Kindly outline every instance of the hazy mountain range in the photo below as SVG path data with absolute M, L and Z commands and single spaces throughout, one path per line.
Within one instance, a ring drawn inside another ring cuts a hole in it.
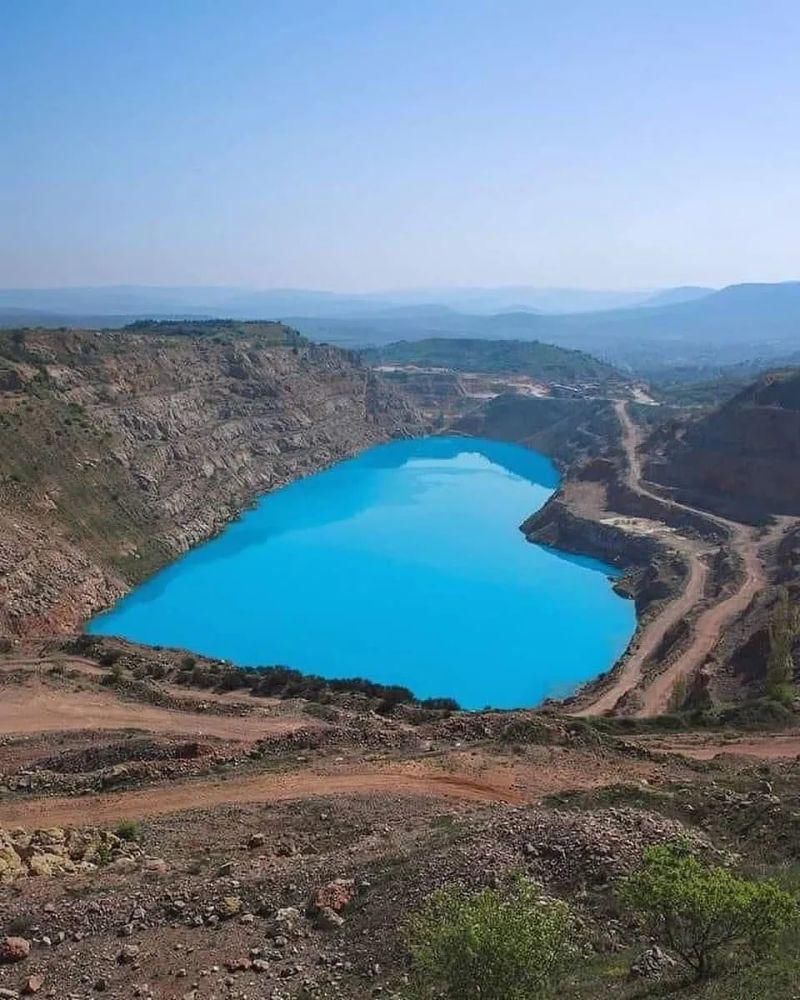
M 716 367 L 756 360 L 777 363 L 800 352 L 800 281 L 774 284 L 738 284 L 718 290 L 692 286 L 642 292 L 591 291 L 578 289 L 537 289 L 529 287 L 415 290 L 357 295 L 299 290 L 252 290 L 227 287 L 157 287 L 137 286 L 20 290 L 0 290 L 0 325 L 51 325 L 120 326 L 136 318 L 228 318 L 281 319 L 313 339 L 359 347 L 436 337 L 536 340 L 578 349 L 642 373 L 685 366 Z
M 121 286 L 24 289 L 0 289 L 0 310 L 12 309 L 41 314 L 112 316 L 177 315 L 224 315 L 233 318 L 259 318 L 288 315 L 316 317 L 346 317 L 371 315 L 392 309 L 445 307 L 452 310 L 483 315 L 511 311 L 531 311 L 547 313 L 575 313 L 660 304 L 665 301 L 683 301 L 710 293 L 712 289 L 687 287 L 662 290 L 617 291 L 513 286 L 494 288 L 439 288 L 390 291 L 381 293 L 347 294 L 298 289 L 261 290 L 223 286 Z
M 406 315 L 398 310 L 368 317 L 338 318 L 289 317 L 288 322 L 309 337 L 355 346 L 384 344 L 399 340 L 446 337 L 535 340 L 578 349 L 641 372 L 686 365 L 717 367 L 756 359 L 779 360 L 800 350 L 800 282 L 793 283 L 735 285 L 691 299 L 588 313 L 548 314 L 517 311 L 485 316 L 440 309 Z

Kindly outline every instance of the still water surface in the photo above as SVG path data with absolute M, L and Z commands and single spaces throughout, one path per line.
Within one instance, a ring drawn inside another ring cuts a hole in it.
M 437 437 L 385 444 L 268 495 L 220 535 L 177 560 L 89 624 L 90 633 L 119 635 L 146 643 L 183 647 L 245 665 L 281 664 L 330 677 L 362 676 L 378 682 L 404 684 L 421 697 L 448 695 L 467 708 L 530 706 L 550 695 L 562 695 L 611 666 L 635 628 L 634 606 L 614 593 L 608 579 L 614 570 L 593 560 L 565 555 L 527 543 L 517 526 L 544 503 L 558 485 L 558 474 L 547 457 L 511 444 L 471 438 Z

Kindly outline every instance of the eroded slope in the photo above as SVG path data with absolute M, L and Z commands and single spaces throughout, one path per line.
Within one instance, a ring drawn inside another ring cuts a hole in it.
M 0 335 L 0 634 L 32 634 L 68 630 L 168 560 L 216 532 L 258 494 L 392 436 L 417 433 L 422 425 L 414 409 L 344 351 L 308 344 L 279 324 L 240 324 L 230 333 L 223 325 L 217 330 L 159 328 L 118 332 L 21 331 Z

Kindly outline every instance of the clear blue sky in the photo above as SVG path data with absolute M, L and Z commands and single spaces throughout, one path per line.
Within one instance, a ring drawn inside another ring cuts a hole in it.
M 627 287 L 800 278 L 800 2 L 792 0 L 334 0 L 0 0 L 0 286 L 125 283 L 239 284 L 360 290 L 447 284 L 525 284 Z

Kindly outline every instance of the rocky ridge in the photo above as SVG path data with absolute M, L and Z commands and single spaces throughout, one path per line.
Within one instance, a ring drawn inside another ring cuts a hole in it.
M 739 520 L 762 523 L 774 514 L 800 515 L 800 372 L 793 370 L 768 373 L 710 413 L 666 425 L 653 434 L 648 442 L 647 477 L 669 488 L 684 501 Z
M 389 438 L 419 433 L 423 426 L 417 411 L 352 356 L 338 349 L 310 344 L 278 324 L 238 324 L 235 333 L 155 332 L 14 331 L 0 337 L 0 635 L 48 634 L 70 630 L 170 559 L 217 532 L 258 495 Z

